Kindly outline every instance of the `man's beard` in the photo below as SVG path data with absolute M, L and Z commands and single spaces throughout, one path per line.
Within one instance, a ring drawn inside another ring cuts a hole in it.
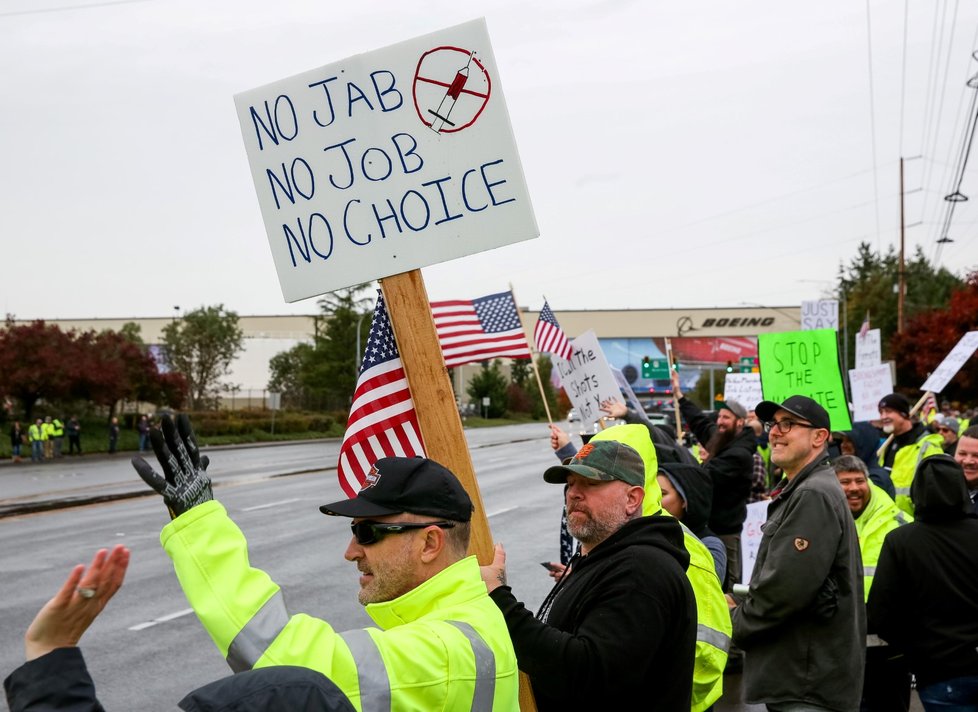
M 592 547 L 605 540 L 623 526 L 628 518 L 623 514 L 619 517 L 612 517 L 607 520 L 598 520 L 590 510 L 577 509 L 580 514 L 586 515 L 586 519 L 581 523 L 577 517 L 572 519 L 570 515 L 574 510 L 568 511 L 567 528 L 572 537 L 588 547 Z
M 739 434 L 737 430 L 736 429 L 723 430 L 717 429 L 708 441 L 705 446 L 710 458 L 713 458 L 726 448 Z

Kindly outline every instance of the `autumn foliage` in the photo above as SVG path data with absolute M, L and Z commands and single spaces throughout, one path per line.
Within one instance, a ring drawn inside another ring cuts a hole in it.
M 28 324 L 17 325 L 9 322 L 0 332 L 0 395 L 12 396 L 20 401 L 26 417 L 30 421 L 35 404 L 42 399 L 51 403 L 85 400 L 111 408 L 122 399 L 140 400 L 180 407 L 186 395 L 186 382 L 180 374 L 161 374 L 153 357 L 140 345 L 118 332 L 64 332 L 57 326 L 39 320 Z
M 891 341 L 892 352 L 897 366 L 898 384 L 919 387 L 948 354 L 963 335 L 970 331 L 978 330 L 978 272 L 973 272 L 968 277 L 964 285 L 952 291 L 947 306 L 921 312 L 909 320 L 904 333 L 894 335 Z M 972 401 L 978 385 L 978 359 L 972 357 L 961 369 L 941 394 L 950 400 Z

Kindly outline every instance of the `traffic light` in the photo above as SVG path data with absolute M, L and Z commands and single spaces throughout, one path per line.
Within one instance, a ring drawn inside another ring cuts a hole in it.
M 734 369 L 733 366 L 732 361 L 728 360 L 726 364 L 726 372 L 729 373 L 733 373 Z
M 643 379 L 651 379 L 652 366 L 651 361 L 649 356 L 645 356 L 642 360 L 641 369 L 641 375 Z

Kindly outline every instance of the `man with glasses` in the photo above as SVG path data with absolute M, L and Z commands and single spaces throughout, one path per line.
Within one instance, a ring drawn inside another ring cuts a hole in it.
M 942 416 L 937 422 L 937 431 L 943 439 L 943 444 L 942 448 L 944 453 L 953 457 L 957 447 L 959 436 L 960 423 L 957 419 L 951 416 Z
M 425 458 L 383 458 L 375 464 L 356 497 L 319 507 L 327 515 L 350 517 L 353 536 L 344 556 L 361 571 L 359 599 L 378 627 L 337 632 L 324 620 L 288 613 L 280 589 L 265 572 L 250 567 L 246 539 L 212 495 L 206 457 L 201 457 L 188 418 L 179 415 L 176 424 L 164 415 L 161 429 L 150 432 L 151 443 L 164 474 L 160 475 L 139 456 L 132 463 L 144 481 L 163 496 L 172 519 L 160 536 L 189 602 L 234 671 L 278 665 L 304 666 L 325 673 L 359 709 L 515 710 L 518 706 L 518 673 L 514 651 L 503 616 L 487 594 L 475 556 L 466 556 L 473 504 L 458 479 L 442 465 Z
M 858 710 L 863 679 L 866 626 L 863 599 L 863 572 L 854 522 L 825 449 L 830 436 L 830 417 L 823 407 L 808 397 L 795 395 L 780 403 L 762 401 L 755 411 L 768 430 L 772 462 L 783 470 L 784 478 L 772 493 L 763 534 L 747 593 L 738 603 L 730 598 L 734 643 L 745 651 L 744 684 L 746 701 L 780 711 Z

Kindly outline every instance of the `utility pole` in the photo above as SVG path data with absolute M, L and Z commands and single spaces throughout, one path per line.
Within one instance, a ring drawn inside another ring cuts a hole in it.
M 901 156 L 899 167 L 900 219 L 900 243 L 898 277 L 898 317 L 897 330 L 900 335 L 904 330 L 904 309 L 905 291 L 906 287 L 905 282 L 905 225 L 904 202 L 904 160 Z

